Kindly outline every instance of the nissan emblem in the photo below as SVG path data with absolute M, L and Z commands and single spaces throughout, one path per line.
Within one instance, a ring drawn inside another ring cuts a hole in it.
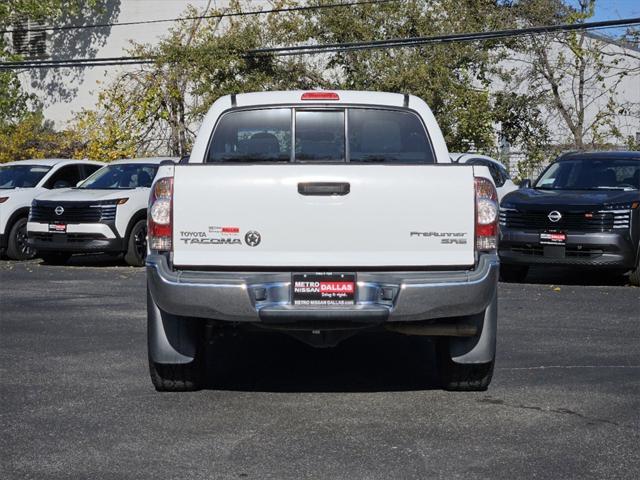
M 562 219 L 562 214 L 558 211 L 551 211 L 548 215 L 548 219 L 552 222 L 556 223 Z

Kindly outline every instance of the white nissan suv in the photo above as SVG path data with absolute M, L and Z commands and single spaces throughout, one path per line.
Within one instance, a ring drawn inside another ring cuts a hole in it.
M 104 165 L 103 163 L 89 160 L 49 159 L 31 159 L 10 162 L 0 165 L 0 257 L 6 252 L 7 256 L 14 260 L 26 260 L 34 257 L 37 253 L 27 242 L 26 227 L 29 208 L 34 198 L 42 193 L 74 186 Z
M 164 161 L 173 162 L 177 159 L 163 158 L 144 158 L 115 161 L 105 166 L 75 187 L 39 195 L 32 203 L 27 229 L 29 243 L 47 263 L 65 263 L 73 253 L 101 253 L 124 254 L 125 261 L 131 266 L 143 266 L 146 255 L 146 213 L 149 191 L 159 166 Z
M 450 155 L 452 162 L 460 164 L 483 166 L 487 167 L 495 183 L 499 201 L 506 195 L 519 188 L 512 180 L 507 170 L 502 163 L 495 159 L 488 156 L 474 153 L 455 153 L 451 152 Z

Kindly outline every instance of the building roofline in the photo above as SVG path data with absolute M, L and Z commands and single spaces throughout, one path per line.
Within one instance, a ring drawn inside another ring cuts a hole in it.
M 636 45 L 632 43 L 622 40 L 595 33 L 589 31 L 585 31 L 584 34 L 586 36 L 612 45 L 639 53 L 640 53 L 640 45 Z

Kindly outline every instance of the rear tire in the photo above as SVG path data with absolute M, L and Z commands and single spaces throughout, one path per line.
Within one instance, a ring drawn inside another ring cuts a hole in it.
M 635 269 L 632 270 L 629 275 L 629 279 L 631 284 L 635 286 L 640 286 L 640 258 L 639 258 L 636 265 Z
M 202 384 L 204 371 L 202 363 L 201 353 L 191 362 L 186 364 L 161 364 L 154 362 L 149 356 L 149 369 L 152 382 L 156 390 L 160 392 L 174 392 L 195 391 L 200 389 Z
M 453 361 L 450 355 L 448 338 L 441 338 L 436 345 L 436 351 L 441 385 L 445 390 L 454 391 L 483 391 L 487 390 L 492 378 L 495 363 L 495 359 L 488 363 L 468 364 L 460 364 Z
M 529 266 L 512 265 L 506 264 L 500 264 L 500 281 L 512 283 L 510 282 L 518 283 L 523 282 L 526 278 L 529 270 Z
M 147 224 L 145 219 L 137 221 L 132 228 L 127 241 L 127 250 L 124 257 L 125 262 L 129 265 L 139 267 L 144 266 L 147 252 L 147 243 L 146 239 L 147 233 Z
M 33 259 L 36 255 L 36 250 L 27 244 L 27 218 L 23 217 L 18 219 L 13 225 L 9 233 L 7 250 L 6 253 L 9 258 L 15 260 L 26 260 Z
M 50 253 L 43 253 L 39 254 L 40 258 L 42 259 L 44 264 L 49 265 L 64 265 L 71 257 L 71 253 L 48 252 Z

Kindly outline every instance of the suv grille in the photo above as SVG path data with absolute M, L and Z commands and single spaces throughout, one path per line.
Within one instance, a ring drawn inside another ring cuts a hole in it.
M 605 252 L 602 248 L 593 247 L 595 248 L 578 246 L 580 247 L 571 246 L 573 247 L 565 247 L 565 257 L 570 258 L 572 257 L 577 258 L 597 258 L 602 256 Z M 513 245 L 510 249 L 512 252 L 525 255 L 544 257 L 544 247 L 540 245 Z
M 629 229 L 630 225 L 631 210 L 620 210 L 585 212 L 562 212 L 562 218 L 557 222 L 550 221 L 547 214 L 554 209 L 542 212 L 522 212 L 515 209 L 500 208 L 500 226 L 510 228 L 528 230 L 543 230 L 552 229 L 568 231 L 606 232 L 621 229 Z
M 33 201 L 30 211 L 29 221 L 44 223 L 53 223 L 57 222 L 70 223 L 103 223 L 115 221 L 116 211 L 117 206 L 114 204 L 108 204 L 97 202 L 65 202 L 43 201 Z M 55 212 L 58 207 L 62 207 L 63 211 L 60 215 Z

